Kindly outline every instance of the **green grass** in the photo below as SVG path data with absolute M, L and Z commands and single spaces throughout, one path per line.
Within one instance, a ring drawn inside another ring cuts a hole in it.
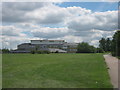
M 104 60 L 102 54 L 3 54 L 3 88 L 111 88 L 112 86 L 110 83 L 109 75 L 108 74 Z

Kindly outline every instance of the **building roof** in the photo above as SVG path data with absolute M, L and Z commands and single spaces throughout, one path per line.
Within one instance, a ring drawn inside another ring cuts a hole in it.
M 30 40 L 33 41 L 65 41 L 63 40 Z

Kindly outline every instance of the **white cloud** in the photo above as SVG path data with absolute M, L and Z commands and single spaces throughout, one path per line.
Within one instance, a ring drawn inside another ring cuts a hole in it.
M 106 31 L 116 30 L 118 25 L 117 26 L 118 21 L 117 23 L 118 16 L 117 15 L 117 11 L 108 11 L 106 12 L 97 12 L 90 14 L 80 16 L 76 17 L 75 18 L 70 20 L 70 22 L 68 22 L 68 28 L 80 31 L 87 31 L 92 29 L 96 29 Z
M 73 6 L 75 7 L 61 7 L 54 5 L 56 4 L 48 3 L 24 3 L 20 2 L 22 3 L 4 3 L 3 6 L 3 16 L 2 14 L 3 22 L 4 26 L 0 27 L 2 30 L 2 39 L 3 47 L 6 47 L 15 48 L 18 44 L 26 42 L 29 42 L 30 39 L 64 39 L 68 42 L 81 42 L 83 41 L 88 42 L 92 45 L 98 46 L 98 40 L 103 37 L 111 37 L 114 33 L 114 31 L 117 27 L 117 11 L 96 12 L 92 12 L 91 10 L 79 7 Z
M 16 22 L 14 23 L 19 22 L 26 22 L 30 21 L 28 17 L 25 16 L 26 13 L 37 9 L 40 8 L 44 7 L 45 6 L 53 4 L 51 3 L 45 2 L 47 3 L 43 2 L 38 2 L 40 3 L 32 2 L 3 2 L 2 5 L 2 21 L 5 22 L 11 22 L 9 23 L 14 22 L 12 23 Z
M 90 43 L 90 45 L 95 45 L 93 46 L 98 47 L 99 40 L 92 40 Z
M 71 15 L 78 16 L 82 15 L 91 14 L 91 10 L 79 7 L 74 6 L 72 7 L 67 7 L 66 9 Z
M 79 43 L 83 41 L 82 37 L 76 36 L 68 35 L 61 38 L 59 38 L 57 39 L 62 39 L 67 41 L 68 42 L 74 43 L 72 42 L 77 43 Z
M 29 42 L 30 39 L 27 37 L 13 36 L 9 37 L 11 36 L 2 36 L 2 47 L 0 47 L 0 48 L 4 48 L 15 49 L 17 48 L 17 45 L 22 43 Z
M 2 32 L 0 36 L 1 40 L 0 43 L 1 41 L 2 45 L 0 45 L 0 48 L 9 48 L 10 49 L 15 48 L 13 49 L 17 48 L 17 45 L 22 43 L 27 42 L 30 40 L 28 36 L 22 32 L 24 31 L 24 30 L 20 28 L 18 28 L 12 25 L 7 25 L 9 26 L 0 26 L 0 32 L 2 29 Z
M 2 35 L 5 36 L 27 36 L 25 34 L 21 33 L 22 31 L 22 29 L 17 28 L 13 26 L 0 26 L 0 30 L 2 30 Z
M 105 30 L 116 30 L 118 25 L 117 26 L 118 15 L 117 11 L 98 12 L 93 12 L 90 10 L 84 8 L 78 7 L 69 7 L 65 8 L 57 6 L 53 4 L 48 4 L 46 7 L 45 5 L 40 3 L 40 7 L 39 8 L 38 3 L 29 3 L 31 4 L 27 6 L 27 4 L 24 5 L 24 2 L 23 5 L 25 7 L 19 8 L 21 6 L 18 6 L 14 5 L 15 3 L 13 5 L 13 7 L 9 7 L 9 5 L 7 6 L 3 4 L 3 22 L 8 22 L 29 23 L 44 24 L 46 25 L 51 24 L 58 24 L 60 23 L 64 25 L 68 26 L 68 28 L 76 30 L 80 30 L 81 31 L 94 29 Z M 30 9 L 25 9 L 26 6 L 26 8 L 28 7 L 33 4 L 33 7 Z M 10 15 L 8 14 L 11 13 Z M 5 7 L 5 11 L 4 9 Z
M 29 22 L 43 24 L 54 24 L 61 23 L 65 22 L 66 18 L 67 20 L 70 19 L 72 16 L 73 18 L 80 15 L 84 15 L 92 12 L 90 11 L 92 10 L 88 10 L 84 8 L 78 7 L 74 7 L 76 6 L 72 7 L 62 8 L 53 4 L 49 3 L 45 4 L 44 2 L 43 5 L 41 1 L 41 3 L 32 3 L 28 2 L 30 3 L 3 3 L 3 12 L 2 19 L 3 17 L 3 22 L 11 22 L 15 23 L 17 22 L 19 23 L 24 22 L 25 23 Z M 10 15 L 8 14 L 11 13 Z
M 35 37 L 39 37 L 48 39 L 51 38 L 56 38 L 63 37 L 69 34 L 69 32 L 68 28 L 54 28 L 44 27 L 46 28 L 41 28 L 32 30 L 31 32 L 34 36 Z
M 57 6 L 53 5 L 51 5 L 41 8 L 35 10 L 27 13 L 25 14 L 27 18 L 28 16 L 31 20 L 32 18 L 32 20 L 34 23 L 45 24 L 55 24 L 63 22 L 66 17 L 68 16 L 68 14 L 64 8 L 61 8 Z

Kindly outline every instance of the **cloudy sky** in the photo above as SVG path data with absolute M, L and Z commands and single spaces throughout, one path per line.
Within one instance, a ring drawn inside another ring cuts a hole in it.
M 98 46 L 98 41 L 103 37 L 109 37 L 111 38 L 117 28 L 118 12 L 117 13 L 118 3 L 116 2 L 61 2 L 57 3 L 47 2 L 3 2 L 0 6 L 0 8 L 2 4 L 2 24 L 0 24 L 0 30 L 2 30 L 2 35 L 0 35 L 2 39 L 2 45 L 0 48 L 6 48 L 13 49 L 17 48 L 18 44 L 30 42 L 31 39 L 60 39 L 64 40 L 68 42 L 74 42 L 78 43 L 83 41 L 95 46 Z

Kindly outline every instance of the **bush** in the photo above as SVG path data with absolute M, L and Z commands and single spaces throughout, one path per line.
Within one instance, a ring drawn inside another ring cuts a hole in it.
M 9 49 L 2 49 L 2 53 L 10 53 Z
M 35 54 L 35 51 L 31 51 L 31 54 Z
M 42 51 L 37 51 L 38 54 L 42 54 Z
M 95 52 L 100 53 L 104 53 L 104 50 L 100 48 L 95 49 L 98 50 Z
M 95 53 L 95 49 L 97 49 L 95 47 L 88 44 L 88 43 L 83 42 L 78 44 L 77 53 Z
M 49 51 L 43 51 L 44 53 L 49 54 L 51 52 Z
M 57 50 L 55 53 L 59 53 Z
M 38 54 L 49 54 L 51 52 L 47 51 L 37 51 Z

